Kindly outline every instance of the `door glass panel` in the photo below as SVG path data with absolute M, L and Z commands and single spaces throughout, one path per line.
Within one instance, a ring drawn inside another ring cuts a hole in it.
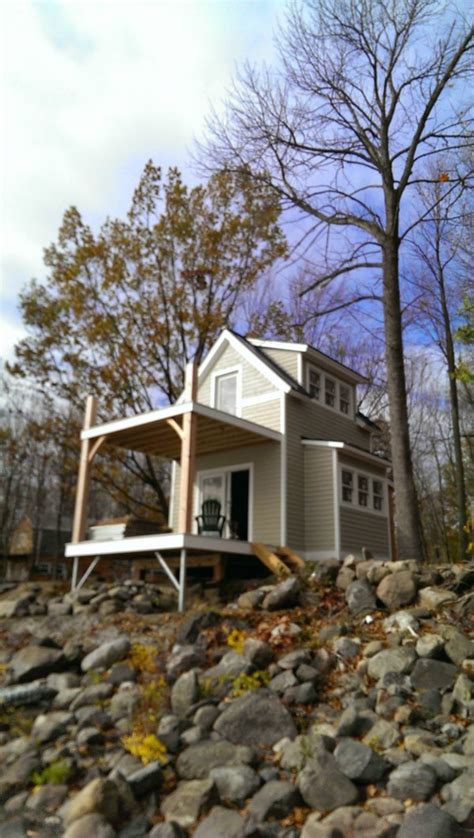
M 221 506 L 221 511 L 224 515 L 225 496 L 224 491 L 225 486 L 223 473 L 218 475 L 206 476 L 202 478 L 201 487 L 201 501 L 210 500 L 216 500 L 220 502 Z

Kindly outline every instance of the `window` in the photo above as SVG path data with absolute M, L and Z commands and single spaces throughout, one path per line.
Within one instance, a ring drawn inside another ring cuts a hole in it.
M 220 410 L 236 415 L 237 413 L 237 383 L 238 373 L 235 372 L 215 377 L 215 407 Z
M 342 497 L 345 502 L 349 503 L 353 503 L 353 473 L 350 471 L 342 470 Z
M 369 479 L 367 476 L 358 474 L 358 502 L 359 506 L 368 507 L 369 489 Z
M 349 386 L 340 383 L 339 388 L 339 407 L 341 412 L 349 416 L 350 408 L 350 390 Z
M 378 480 L 372 480 L 373 488 L 373 508 L 378 511 L 383 511 L 384 492 L 383 491 L 383 482 Z
M 321 374 L 316 370 L 310 367 L 309 372 L 309 383 L 308 388 L 310 396 L 315 399 L 319 400 L 320 396 Z
M 336 382 L 329 378 L 325 377 L 325 404 L 330 407 L 335 407 L 336 401 Z

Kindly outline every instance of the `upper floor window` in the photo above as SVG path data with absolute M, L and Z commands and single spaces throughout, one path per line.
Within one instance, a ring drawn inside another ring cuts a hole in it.
M 238 371 L 215 376 L 214 406 L 218 409 L 236 415 L 238 411 Z
M 344 383 L 324 373 L 311 365 L 308 364 L 307 368 L 306 385 L 307 390 L 311 398 L 318 400 L 325 406 L 337 411 L 349 417 L 353 417 L 354 413 L 354 400 L 353 387 L 349 384 Z
M 313 368 L 309 368 L 308 384 L 308 388 L 310 396 L 318 400 L 320 399 L 321 379 L 321 374 L 317 370 Z

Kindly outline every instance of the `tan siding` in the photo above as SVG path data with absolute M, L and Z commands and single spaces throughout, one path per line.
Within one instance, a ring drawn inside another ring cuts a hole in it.
M 372 474 L 381 478 L 385 478 L 386 470 L 386 465 L 382 462 L 379 467 L 377 464 L 369 463 L 360 458 L 352 457 L 340 451 L 339 456 L 340 465 L 346 465 L 350 468 Z
M 286 400 L 287 446 L 287 535 L 288 545 L 297 549 L 305 549 L 306 538 L 305 534 L 304 497 L 304 447 L 301 442 L 303 437 L 316 439 L 339 440 L 368 448 L 368 435 L 357 426 L 354 420 L 347 419 L 334 413 L 307 399 L 299 399 L 289 396 Z
M 289 350 L 265 348 L 261 347 L 263 352 L 296 380 L 298 380 L 298 357 L 301 353 Z
M 203 404 L 211 405 L 212 396 L 211 391 L 212 373 L 238 366 L 242 368 L 242 397 L 247 398 L 260 395 L 275 390 L 270 380 L 264 376 L 238 352 L 232 346 L 227 345 L 214 364 L 209 367 L 205 378 L 199 385 L 198 390 L 198 401 Z
M 304 450 L 304 503 L 306 524 L 305 529 L 305 551 L 330 550 L 335 548 L 334 496 L 333 489 L 333 450 L 306 446 Z
M 259 404 L 244 406 L 242 409 L 242 418 L 258 424 L 275 430 L 280 432 L 280 399 L 278 395 L 277 399 Z
M 341 548 L 343 553 L 360 553 L 362 547 L 366 547 L 378 557 L 389 557 L 389 549 L 388 519 L 382 516 L 356 510 L 341 506 L 340 513 L 341 539 Z
M 280 447 L 278 443 L 269 442 L 258 445 L 241 448 L 226 452 L 221 452 L 198 457 L 196 463 L 196 473 L 202 470 L 217 469 L 242 463 L 254 463 L 253 506 L 253 536 L 254 540 L 276 545 L 280 543 Z M 177 463 L 175 477 L 172 527 L 177 532 L 178 520 L 178 508 L 180 468 Z M 194 510 L 193 515 L 197 513 L 198 497 L 197 476 L 194 494 Z

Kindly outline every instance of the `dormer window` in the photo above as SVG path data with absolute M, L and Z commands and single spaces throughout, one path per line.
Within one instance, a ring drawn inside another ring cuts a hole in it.
M 310 396 L 318 400 L 320 399 L 321 381 L 321 375 L 318 371 L 311 367 L 309 370 L 308 384 L 308 388 Z
M 341 383 L 339 386 L 339 408 L 342 413 L 349 415 L 350 411 L 350 389 L 348 386 Z
M 325 377 L 325 404 L 329 407 L 335 408 L 336 403 L 336 384 L 335 380 Z

